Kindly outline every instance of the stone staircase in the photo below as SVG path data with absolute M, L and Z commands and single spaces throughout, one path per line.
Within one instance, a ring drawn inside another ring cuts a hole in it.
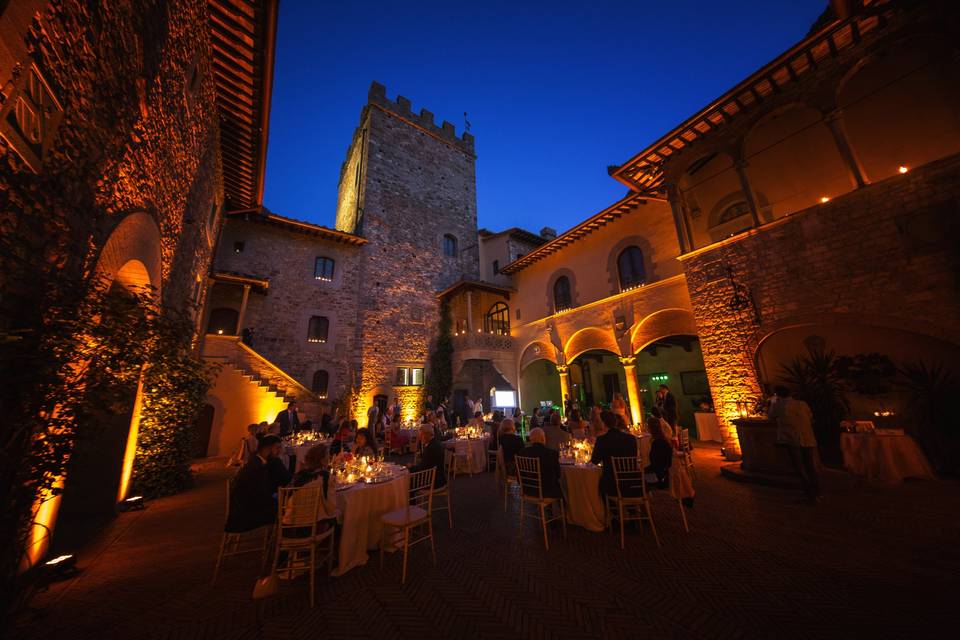
M 281 369 L 245 344 L 236 336 L 206 335 L 204 339 L 202 355 L 204 360 L 235 368 L 242 376 L 268 393 L 272 393 L 286 402 L 296 400 L 300 414 L 316 422 L 322 413 L 323 401 L 309 389 L 287 374 Z

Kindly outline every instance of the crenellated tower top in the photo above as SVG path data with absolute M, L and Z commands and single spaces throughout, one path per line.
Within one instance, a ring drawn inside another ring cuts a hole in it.
M 386 94 L 386 86 L 373 80 L 368 93 L 368 104 L 377 106 L 405 120 L 458 149 L 470 155 L 474 155 L 474 136 L 465 130 L 458 138 L 453 124 L 444 120 L 439 127 L 434 122 L 434 113 L 422 108 L 418 113 L 414 113 L 409 99 L 398 95 L 395 101 L 389 99 Z

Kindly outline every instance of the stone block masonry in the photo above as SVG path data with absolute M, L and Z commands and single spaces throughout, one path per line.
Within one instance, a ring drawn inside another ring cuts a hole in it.
M 458 139 L 451 125 L 433 126 L 431 114 L 425 110 L 414 116 L 407 99 L 388 100 L 381 84 L 373 83 L 341 175 L 337 220 L 337 229 L 360 234 L 370 242 L 361 249 L 358 336 L 360 347 L 356 368 L 362 373 L 354 410 L 363 415 L 377 394 L 395 398 L 402 391 L 405 405 L 417 406 L 421 390 L 394 388 L 396 366 L 426 366 L 430 347 L 436 334 L 439 306 L 435 294 L 460 278 L 479 278 L 475 161 L 472 136 L 466 133 Z
M 738 448 L 731 423 L 737 399 L 760 395 L 760 384 L 754 371 L 755 351 L 763 338 L 789 325 L 849 322 L 911 331 L 956 343 L 960 340 L 960 251 L 956 240 L 960 231 L 960 154 L 862 188 L 718 244 L 682 257 L 711 389 L 728 448 Z M 727 305 L 733 293 L 727 274 L 728 266 L 737 280 L 752 292 L 760 318 L 759 324 L 749 317 L 738 318 Z

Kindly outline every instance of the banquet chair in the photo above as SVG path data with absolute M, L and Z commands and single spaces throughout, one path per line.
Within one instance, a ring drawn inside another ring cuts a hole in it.
M 499 451 L 499 447 L 496 449 L 486 449 L 486 471 L 490 471 L 491 467 L 495 469 L 496 468 L 498 451 Z
M 544 497 L 542 491 L 542 480 L 540 470 L 540 459 L 531 457 L 516 456 L 515 460 L 520 488 L 520 529 L 522 533 L 523 520 L 525 516 L 541 522 L 546 551 L 549 550 L 549 542 L 547 530 L 547 525 L 556 520 L 561 520 L 564 538 L 566 539 L 566 525 L 565 508 L 562 498 L 554 498 Z M 534 513 L 527 515 L 523 506 L 528 502 L 536 506 Z M 547 517 L 547 506 L 552 512 L 552 517 Z M 559 505 L 559 514 L 556 512 Z
M 616 495 L 607 495 L 605 499 L 606 523 L 609 528 L 611 524 L 611 519 L 613 508 L 617 510 L 620 529 L 620 548 L 625 549 L 625 520 L 640 521 L 641 533 L 643 521 L 648 521 L 659 548 L 660 542 L 652 516 L 650 494 L 646 485 L 646 478 L 642 467 L 635 456 L 611 458 L 616 488 Z
M 390 455 L 402 456 L 404 453 L 404 448 L 398 443 L 400 442 L 391 431 L 388 430 L 385 435 L 386 442 L 388 451 L 386 452 Z
M 503 458 L 502 448 L 496 451 L 496 479 L 504 494 L 504 511 L 506 512 L 508 508 L 508 500 L 511 487 L 517 487 L 519 493 L 519 482 L 515 474 L 509 474 Z
M 433 494 L 434 498 L 443 498 L 444 502 L 434 506 L 434 510 L 440 511 L 445 509 L 448 513 L 448 525 L 452 530 L 452 505 L 453 463 L 453 452 L 448 449 L 444 451 L 444 471 L 447 481 L 443 487 L 438 489 L 434 487 Z
M 685 428 L 681 428 L 679 431 L 679 450 L 682 455 L 683 463 L 687 471 L 692 477 L 696 478 L 696 473 L 693 462 L 692 455 L 692 450 L 690 442 L 689 429 Z
M 432 508 L 433 490 L 436 468 L 431 468 L 410 474 L 409 479 L 408 500 L 405 506 L 385 514 L 381 518 L 383 529 L 380 545 L 380 567 L 383 568 L 384 551 L 391 533 L 398 538 L 402 534 L 403 555 L 402 584 L 406 582 L 409 548 L 417 543 L 429 540 L 434 565 L 437 565 L 432 526 Z M 420 533 L 416 539 L 411 540 L 411 534 L 415 529 L 426 527 L 426 533 Z
M 452 477 L 455 477 L 458 472 L 465 470 L 471 477 L 473 473 L 470 457 L 471 453 L 469 443 L 468 443 L 462 452 L 457 450 L 455 445 L 452 451 L 453 455 L 452 466 Z
M 328 574 L 331 570 L 335 552 L 335 529 L 331 524 L 324 531 L 318 531 L 318 519 L 325 515 L 321 512 L 322 496 L 322 485 L 311 485 L 300 487 L 288 487 L 280 488 L 278 494 L 278 519 L 273 568 L 273 573 L 278 574 L 286 573 L 287 579 L 292 579 L 296 572 L 307 569 L 309 573 L 310 587 L 310 607 L 315 605 L 315 576 L 318 547 L 324 543 L 321 549 L 326 555 L 321 559 L 326 561 Z M 305 567 L 298 555 L 304 553 L 309 554 Z M 285 555 L 281 565 L 280 556 Z
M 261 562 L 261 568 L 265 567 L 268 555 L 272 530 L 272 525 L 265 525 L 252 530 L 243 532 L 230 532 L 224 531 L 213 574 L 211 585 L 215 584 L 219 571 L 224 560 L 229 557 L 258 552 L 262 553 Z M 226 480 L 226 508 L 224 525 L 229 515 L 233 478 Z

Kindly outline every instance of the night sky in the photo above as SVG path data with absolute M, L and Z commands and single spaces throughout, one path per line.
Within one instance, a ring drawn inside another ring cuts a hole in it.
M 804 36 L 826 5 L 826 0 L 591 2 L 483 2 L 344 2 L 282 0 L 280 10 L 264 204 L 276 213 L 330 226 L 334 224 L 339 170 L 372 79 L 386 85 L 388 98 L 409 97 L 415 112 L 424 107 L 433 112 L 437 123 L 448 120 L 462 133 L 465 110 L 476 138 L 479 226 L 495 230 L 517 225 L 536 231 L 546 224 L 562 232 L 623 196 L 627 189 L 608 176 L 607 165 L 620 164 Z

